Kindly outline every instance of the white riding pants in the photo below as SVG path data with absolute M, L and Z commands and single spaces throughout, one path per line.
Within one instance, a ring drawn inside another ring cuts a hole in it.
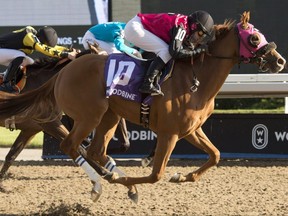
M 137 47 L 149 52 L 153 52 L 158 56 L 166 63 L 172 58 L 172 57 L 169 52 L 169 45 L 164 41 L 160 38 L 144 28 L 141 22 L 141 19 L 137 16 L 136 16 L 130 20 L 126 25 L 124 30 L 125 36 L 126 39 Z
M 96 39 L 94 35 L 89 31 L 87 31 L 84 36 L 82 40 L 82 42 L 84 49 L 88 50 L 89 48 L 88 42 L 89 43 L 90 43 L 92 46 L 95 42 L 99 44 L 100 48 L 101 48 L 107 52 L 108 54 L 115 53 L 122 53 L 114 46 L 116 45 L 112 42 L 108 42 Z
M 23 52 L 19 50 L 10 49 L 0 48 L 0 64 L 6 66 L 8 66 L 12 60 L 13 61 L 15 58 L 20 57 L 24 57 L 23 63 L 20 65 L 23 66 L 29 65 L 34 63 L 34 60 L 28 56 Z

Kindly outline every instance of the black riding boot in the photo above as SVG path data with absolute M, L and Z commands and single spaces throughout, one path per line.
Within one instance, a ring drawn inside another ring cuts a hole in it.
M 155 87 L 154 82 L 156 77 L 161 71 L 165 65 L 165 64 L 161 58 L 160 57 L 156 57 L 156 59 L 152 62 L 147 71 L 145 75 L 143 84 L 140 86 L 139 91 L 142 93 L 147 93 L 153 95 L 164 95 L 159 87 Z
M 3 91 L 11 93 L 19 93 L 19 91 L 17 87 L 16 86 L 16 77 L 17 73 L 20 68 L 21 63 L 22 64 L 24 57 L 17 57 L 10 63 L 6 71 L 3 79 L 3 83 L 0 87 L 0 91 Z

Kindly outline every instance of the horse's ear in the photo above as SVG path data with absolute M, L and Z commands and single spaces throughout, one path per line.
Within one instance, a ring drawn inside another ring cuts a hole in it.
M 241 27 L 244 29 L 247 29 L 248 27 L 248 23 L 250 19 L 250 11 L 244 11 L 242 15 L 241 16 L 241 20 L 240 18 L 241 23 Z

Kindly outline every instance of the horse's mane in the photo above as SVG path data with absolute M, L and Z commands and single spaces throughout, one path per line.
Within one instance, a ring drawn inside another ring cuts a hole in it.
M 35 59 L 33 64 L 27 66 L 27 75 L 36 75 L 40 72 L 43 71 L 39 69 L 43 69 L 47 71 L 56 70 L 56 67 L 63 67 L 70 62 L 71 62 L 71 60 L 67 58 L 58 58 L 46 56 L 42 57 L 40 57 Z M 84 50 L 77 54 L 76 58 L 77 58 L 83 55 L 91 53 L 91 50 Z
M 226 35 L 235 25 L 235 20 L 234 20 L 229 19 L 225 20 L 223 24 L 214 25 L 214 29 L 215 37 L 216 40 L 221 39 L 226 36 Z

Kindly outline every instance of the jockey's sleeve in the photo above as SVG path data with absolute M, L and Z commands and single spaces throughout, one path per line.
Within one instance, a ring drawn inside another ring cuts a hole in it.
M 169 45 L 169 52 L 173 59 L 181 58 L 185 58 L 193 56 L 194 52 L 191 50 L 183 49 L 182 43 L 186 35 L 186 31 L 181 25 L 179 26 L 174 26 L 171 30 L 171 41 Z
M 34 34 L 29 32 L 26 36 L 25 38 L 24 45 L 27 46 L 31 46 L 32 49 L 42 53 L 42 54 L 53 57 L 68 57 L 68 52 L 69 50 L 67 48 L 60 46 L 51 47 L 41 43 L 38 38 Z
M 129 54 L 133 54 L 133 53 L 135 49 L 134 49 L 130 47 L 125 44 L 124 35 L 125 34 L 121 31 L 122 32 L 115 32 L 114 35 L 114 42 L 116 49 L 122 52 L 129 53 Z

